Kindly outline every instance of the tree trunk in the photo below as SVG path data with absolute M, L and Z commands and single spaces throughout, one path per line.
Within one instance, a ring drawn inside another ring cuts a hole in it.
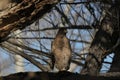
M 114 55 L 112 63 L 110 68 L 108 72 L 120 72 L 120 10 L 119 3 L 120 5 L 120 0 L 116 0 L 116 5 L 119 5 L 117 6 L 116 7 L 117 16 L 116 16 L 118 19 L 117 23 L 118 21 L 118 28 L 116 28 L 116 29 L 113 36 L 113 39 L 114 41 L 117 36 L 119 37 L 116 44 L 114 48 L 114 54 L 116 55 Z
M 72 73 L 64 71 L 62 72 L 55 73 L 47 72 L 30 72 L 20 73 L 9 75 L 4 77 L 0 77 L 1 80 L 22 80 L 20 79 L 25 80 L 39 80 L 37 79 L 42 80 L 116 80 L 120 79 L 120 73 L 118 73 L 113 76 L 111 75 L 113 74 L 102 74 L 102 77 L 101 75 L 97 76 L 82 75 L 76 73 Z
M 115 51 L 115 54 L 113 59 L 112 64 L 110 68 L 109 72 L 120 72 L 120 48 L 119 50 L 120 46 L 119 45 Z
M 93 75 L 97 75 L 99 72 L 101 68 L 103 60 L 106 55 L 109 55 L 107 54 L 112 52 L 113 51 L 109 51 L 116 43 L 119 36 L 118 34 L 115 34 L 117 29 L 118 29 L 118 25 L 117 10 L 115 7 L 111 7 L 109 10 L 108 14 L 107 12 L 105 17 L 102 21 L 101 26 L 97 33 L 96 34 L 92 43 L 90 47 L 88 56 L 86 58 L 85 65 L 82 70 L 81 73 L 86 74 Z

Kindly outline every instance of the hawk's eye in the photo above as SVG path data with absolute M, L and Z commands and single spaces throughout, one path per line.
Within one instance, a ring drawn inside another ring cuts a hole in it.
M 67 33 L 67 30 L 65 28 L 64 33 Z

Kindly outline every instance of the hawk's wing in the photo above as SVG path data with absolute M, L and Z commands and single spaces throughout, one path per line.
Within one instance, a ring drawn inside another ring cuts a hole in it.
M 52 41 L 51 46 L 51 60 L 52 66 L 51 64 L 51 69 L 54 69 L 55 60 L 54 53 L 53 53 L 55 48 L 54 45 L 54 41 Z

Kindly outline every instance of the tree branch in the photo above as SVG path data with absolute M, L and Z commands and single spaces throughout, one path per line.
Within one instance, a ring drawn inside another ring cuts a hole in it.
M 21 73 L 13 74 L 3 77 L 0 78 L 3 80 L 22 80 L 20 79 L 27 80 L 39 80 L 37 79 L 44 80 L 116 80 L 120 79 L 120 72 L 116 73 L 111 73 L 111 75 L 108 75 L 109 73 L 105 75 L 105 74 L 100 75 L 96 76 L 83 75 L 75 73 L 73 73 L 64 71 L 62 72 L 54 73 L 48 72 L 29 72 Z M 114 74 L 116 74 L 116 76 L 111 76 Z M 33 75 L 34 76 L 29 75 L 32 73 Z
M 19 50 L 16 50 L 15 47 L 14 47 L 8 43 L 6 42 L 3 44 L 1 44 L 1 47 L 3 47 L 10 51 L 15 53 L 16 54 L 21 56 L 26 59 L 32 63 L 36 66 L 43 71 L 49 71 L 48 68 L 44 67 L 41 63 L 37 61 L 27 54 L 26 54 Z
M 14 7 L 10 9 L 7 11 L 5 11 L 1 12 L 0 17 L 0 39 L 4 38 L 10 34 L 12 32 L 18 29 L 22 29 L 29 25 L 38 19 L 42 17 L 43 17 L 43 15 L 51 10 L 53 6 L 59 2 L 61 0 L 41 0 L 43 1 L 39 0 L 24 0 L 24 1 L 18 4 Z

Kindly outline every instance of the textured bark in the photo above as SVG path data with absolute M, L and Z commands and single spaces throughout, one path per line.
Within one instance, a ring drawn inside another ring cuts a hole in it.
M 106 33 L 105 32 L 104 34 L 102 30 L 99 30 L 96 34 L 95 39 L 94 39 L 90 48 L 89 53 L 86 59 L 85 65 L 82 71 L 81 72 L 81 73 L 86 74 L 94 75 L 98 74 L 101 68 L 104 57 L 103 54 L 104 56 L 104 54 L 107 50 L 108 47 L 110 47 L 104 44 L 112 44 L 106 40 L 110 40 L 110 38 L 105 36 L 110 36 Z M 103 39 L 103 37 L 105 41 L 104 43 L 102 39 Z M 103 34 L 101 34 L 102 32 Z
M 43 17 L 44 14 L 50 11 L 53 6 L 61 0 L 23 0 L 23 1 L 19 3 L 15 6 L 7 10 L 2 11 L 0 14 L 0 40 L 4 38 L 9 35 L 9 34 L 15 30 L 20 29 L 22 29 L 34 22 L 36 20 L 42 17 Z
M 109 70 L 109 72 L 120 72 L 120 46 L 118 46 L 115 50 L 115 54 L 113 59 L 112 64 Z
M 113 51 L 112 49 L 111 51 L 112 47 L 116 44 L 118 37 L 119 39 L 119 34 L 117 33 L 118 31 L 117 32 L 118 28 L 119 28 L 117 22 L 118 24 L 118 20 L 117 15 L 118 15 L 117 11 L 117 8 L 115 7 L 111 7 L 109 10 L 109 14 L 106 14 L 106 16 L 103 20 L 100 28 L 96 34 L 91 45 L 90 50 L 89 48 L 89 53 L 86 59 L 85 65 L 81 72 L 81 73 L 85 74 L 96 75 L 98 74 L 101 68 L 103 61 L 104 57 Z
M 113 36 L 116 37 L 117 34 L 119 37 L 119 38 L 114 48 L 114 54 L 115 54 L 113 58 L 113 60 L 111 66 L 109 70 L 109 72 L 120 72 L 120 6 L 117 7 L 118 18 L 119 22 L 118 20 L 118 25 L 119 27 L 116 31 Z M 116 0 L 116 3 L 119 4 L 120 2 L 120 0 Z M 114 39 L 114 38 L 113 37 L 113 39 Z
M 99 75 L 100 76 L 93 76 L 85 75 L 81 75 L 76 73 L 64 72 L 66 71 L 62 72 L 55 73 L 47 72 L 32 72 L 20 73 L 9 75 L 10 76 L 1 77 L 2 80 L 22 80 L 20 79 L 25 80 L 116 80 L 120 79 L 120 73 L 114 73 L 117 75 L 112 76 L 112 73 Z

